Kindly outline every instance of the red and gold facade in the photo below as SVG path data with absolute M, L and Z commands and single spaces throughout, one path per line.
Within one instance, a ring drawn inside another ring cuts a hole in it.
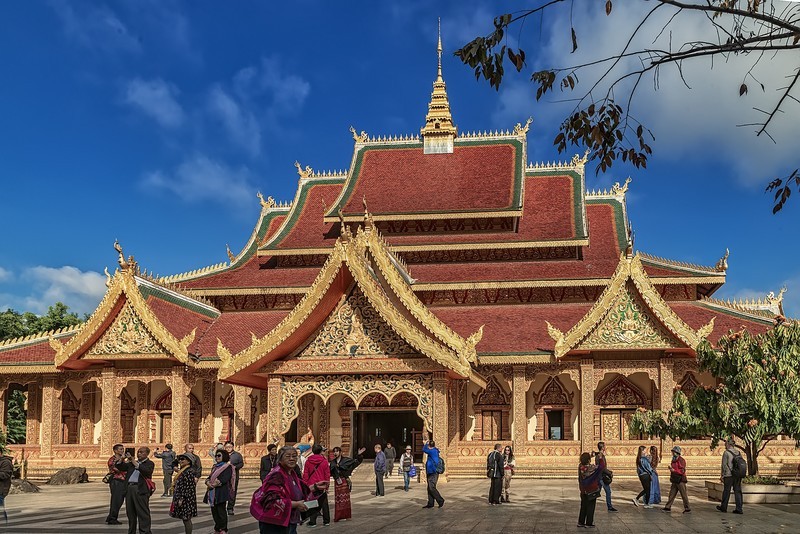
M 262 213 L 245 248 L 226 263 L 160 279 L 147 278 L 118 247 L 120 269 L 108 278 L 108 292 L 89 320 L 78 328 L 0 343 L 0 387 L 5 405 L 12 389 L 26 392 L 27 442 L 11 449 L 27 457 L 30 475 L 43 475 L 68 465 L 86 465 L 92 475 L 101 475 L 113 444 L 197 443 L 200 450 L 225 437 L 238 443 L 253 474 L 268 441 L 285 438 L 290 429 L 311 427 L 320 442 L 351 448 L 356 413 L 364 411 L 412 410 L 446 456 L 449 476 L 481 476 L 487 454 L 496 441 L 514 445 L 521 475 L 573 477 L 578 455 L 605 440 L 614 464 L 624 473 L 639 444 L 659 444 L 631 434 L 626 423 L 639 407 L 669 409 L 676 385 L 688 390 L 716 383 L 714 377 L 698 372 L 694 349 L 703 338 L 714 343 L 729 330 L 765 331 L 780 310 L 780 296 L 754 303 L 727 304 L 710 297 L 726 281 L 727 255 L 711 268 L 634 253 L 624 204 L 628 183 L 600 192 L 586 192 L 583 158 L 560 164 L 527 165 L 527 123 L 505 133 L 459 133 L 452 122 L 440 70 L 422 136 L 377 139 L 352 129 L 355 149 L 347 172 L 326 174 L 297 164 L 299 183 L 294 201 L 283 205 L 260 196 Z M 799 459 L 793 444 L 779 440 L 767 448 L 761 471 L 778 473 Z M 682 443 L 691 466 L 712 471 L 719 462 L 705 441 Z

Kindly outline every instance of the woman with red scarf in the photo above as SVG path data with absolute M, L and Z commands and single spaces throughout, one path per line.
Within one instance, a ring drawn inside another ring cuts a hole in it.
M 310 493 L 309 488 L 297 474 L 295 470 L 298 460 L 298 450 L 291 446 L 283 446 L 277 454 L 278 467 L 272 470 L 266 477 L 261 487 L 254 495 L 251 504 L 251 513 L 259 522 L 259 534 L 296 534 L 298 526 L 301 522 L 301 513 L 308 510 L 305 502 Z

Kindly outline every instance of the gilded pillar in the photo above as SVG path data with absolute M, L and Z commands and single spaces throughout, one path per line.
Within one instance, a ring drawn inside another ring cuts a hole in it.
M 139 443 L 147 443 L 149 440 L 149 422 L 150 384 L 139 381 L 137 388 L 137 394 L 135 402 L 136 423 L 135 440 Z
M 594 366 L 592 358 L 583 358 L 580 364 L 581 411 L 581 426 L 580 430 L 581 440 L 581 449 L 585 451 L 595 450 L 594 419 L 594 395 L 595 391 L 594 374 Z
M 186 379 L 184 368 L 181 366 L 173 366 L 172 371 L 171 389 L 172 395 L 172 442 L 175 447 L 180 447 L 184 444 L 189 443 L 189 428 L 190 406 L 189 396 L 190 392 L 190 387 Z
M 330 448 L 330 402 L 321 402 L 318 435 L 317 440 L 325 446 Z
M 297 429 L 298 437 L 306 433 L 311 426 L 312 428 L 315 396 L 313 395 L 305 395 L 297 401 L 298 407 Z M 289 436 L 293 439 L 294 439 L 294 436 Z
M 103 368 L 100 386 L 102 395 L 101 414 L 101 439 L 100 456 L 108 458 L 112 453 L 112 446 L 117 443 L 121 434 L 120 417 L 121 404 L 116 384 L 115 370 L 113 367 Z
M 448 380 L 445 372 L 435 372 L 433 375 L 433 428 L 431 430 L 433 434 L 433 439 L 442 456 L 446 459 L 448 458 L 448 441 L 447 437 L 448 427 L 448 406 L 447 402 Z
M 460 384 L 463 380 L 450 380 L 448 387 L 447 399 L 448 405 L 448 440 L 450 449 L 455 452 L 459 438 L 460 406 L 459 398 Z
M 267 419 L 269 422 L 267 428 L 266 441 L 271 442 L 277 438 L 279 447 L 285 443 L 282 427 L 281 404 L 282 395 L 281 386 L 281 376 L 271 376 L 268 378 L 267 395 Z
M 271 438 L 267 434 L 269 422 L 267 392 L 263 390 L 259 392 L 259 402 L 258 425 L 258 432 L 257 441 L 262 442 L 270 442 Z
M 42 392 L 42 416 L 41 451 L 40 453 L 42 457 L 51 457 L 53 454 L 53 445 L 60 444 L 61 408 L 61 400 L 59 394 L 59 390 L 55 378 L 46 378 L 43 383 Z
M 214 442 L 214 428 L 215 412 L 214 393 L 215 385 L 214 381 L 204 377 L 202 386 L 203 396 L 202 402 L 203 416 L 202 433 L 201 440 L 205 443 L 210 443 Z
M 243 386 L 233 385 L 234 397 L 234 427 L 232 430 L 232 441 L 240 447 L 250 441 L 249 434 L 250 421 L 251 417 L 252 400 L 250 396 L 252 389 Z
M 660 409 L 665 413 L 672 409 L 673 405 L 673 396 L 675 384 L 674 371 L 674 361 L 671 355 L 664 355 L 659 362 L 659 399 Z M 664 454 L 672 448 L 672 440 L 668 438 L 662 439 L 662 454 Z
M 514 450 L 524 452 L 524 444 L 527 439 L 527 405 L 526 401 L 527 385 L 525 366 L 521 365 L 513 365 L 512 384 L 513 433 L 512 438 Z
M 32 382 L 27 384 L 27 404 L 26 427 L 26 444 L 40 444 L 40 413 L 41 385 L 37 382 Z
M 95 398 L 97 391 L 97 386 L 95 382 L 89 382 L 82 385 L 82 393 L 80 409 L 80 436 L 79 443 L 88 445 L 94 443 L 94 426 Z

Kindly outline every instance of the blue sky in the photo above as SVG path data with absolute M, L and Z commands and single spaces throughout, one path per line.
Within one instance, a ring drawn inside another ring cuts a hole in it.
M 256 192 L 291 201 L 297 182 L 294 160 L 318 170 L 345 169 L 353 156 L 350 124 L 373 135 L 415 134 L 422 127 L 436 67 L 436 17 L 441 16 L 445 51 L 444 73 L 455 121 L 461 131 L 507 128 L 533 115 L 529 144 L 529 161 L 568 159 L 580 149 L 559 156 L 551 146 L 564 105 L 536 104 L 526 75 L 510 76 L 498 94 L 451 55 L 462 43 L 491 29 L 491 18 L 519 4 L 506 2 L 237 2 L 234 10 L 216 2 L 149 1 L 127 2 L 0 2 L 0 63 L 5 71 L 0 89 L 0 210 L 6 227 L 0 236 L 0 307 L 41 312 L 58 299 L 80 313 L 92 311 L 104 292 L 103 267 L 116 268 L 115 239 L 147 269 L 165 275 L 226 261 L 225 244 L 237 253 L 248 239 L 259 210 Z M 605 187 L 630 175 L 629 212 L 639 251 L 711 266 L 730 247 L 728 282 L 717 297 L 757 297 L 788 285 L 785 306 L 789 315 L 800 316 L 800 276 L 796 233 L 800 219 L 800 199 L 792 200 L 785 212 L 773 217 L 763 183 L 796 161 L 797 106 L 788 108 L 777 124 L 778 144 L 765 143 L 740 127 L 757 102 L 739 99 L 736 66 L 716 66 L 712 79 L 701 66 L 686 89 L 665 73 L 658 90 L 644 89 L 636 103 L 656 133 L 655 152 L 646 171 L 621 166 L 602 176 L 588 175 L 588 189 Z M 553 61 L 570 61 L 613 44 L 635 13 L 621 13 L 612 21 L 590 10 L 576 16 L 580 28 L 592 28 L 575 57 L 565 53 L 569 26 L 556 16 L 521 36 L 531 71 Z M 759 96 L 771 103 L 777 83 L 767 72 L 766 90 Z

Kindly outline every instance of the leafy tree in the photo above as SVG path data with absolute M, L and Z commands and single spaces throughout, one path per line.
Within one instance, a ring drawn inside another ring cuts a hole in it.
M 27 330 L 26 325 L 21 314 L 11 309 L 7 309 L 6 311 L 0 312 L 0 341 L 7 339 L 19 337 L 26 335 Z
M 697 357 L 701 371 L 707 371 L 719 378 L 717 386 L 697 388 L 689 398 L 680 389 L 675 392 L 673 407 L 669 412 L 641 409 L 632 417 L 631 426 L 633 432 L 675 439 L 688 439 L 704 436 L 711 437 L 711 448 L 716 448 L 721 440 L 734 435 L 737 439 L 737 447 L 746 453 L 749 475 L 756 475 L 758 471 L 758 456 L 770 441 L 782 434 L 800 441 L 800 330 L 800 323 L 781 324 L 761 335 L 753 336 L 746 331 L 734 332 L 721 339 L 716 351 L 706 340 L 697 347 Z
M 61 302 L 57 302 L 48 308 L 47 314 L 39 316 L 31 312 L 20 313 L 14 310 L 10 309 L 0 313 L 0 341 L 4 340 L 76 325 L 81 323 L 86 317 L 82 320 L 76 313 L 69 312 L 69 307 Z
M 26 432 L 27 414 L 25 408 L 26 398 L 24 392 L 18 389 L 12 390 L 8 400 L 7 427 L 6 437 L 8 443 L 17 444 L 24 443 L 26 438 Z
M 610 55 L 571 65 L 557 66 L 534 72 L 530 78 L 536 87 L 536 101 L 557 89 L 567 93 L 577 92 L 572 99 L 574 107 L 561 124 L 553 142 L 561 153 L 571 145 L 589 148 L 589 159 L 597 162 L 597 172 L 604 171 L 620 160 L 644 168 L 652 151 L 653 133 L 630 113 L 640 81 L 651 74 L 656 87 L 661 69 L 670 66 L 677 69 L 683 83 L 689 86 L 683 71 L 686 64 L 702 59 L 732 60 L 736 56 L 753 56 L 752 66 L 734 89 L 743 97 L 751 88 L 765 87 L 754 75 L 754 67 L 764 59 L 773 60 L 778 56 L 790 58 L 792 67 L 786 71 L 786 85 L 778 89 L 776 96 L 755 110 L 762 114 L 758 123 L 746 125 L 755 128 L 755 135 L 772 138 L 768 129 L 776 117 L 785 113 L 788 104 L 799 102 L 796 89 L 800 75 L 800 63 L 797 52 L 800 47 L 800 3 L 748 0 L 646 0 L 649 7 L 635 20 L 630 21 L 628 38 L 621 49 Z M 477 37 L 456 52 L 457 56 L 474 70 L 477 79 L 483 78 L 498 90 L 504 77 L 506 63 L 519 72 L 526 66 L 526 52 L 509 44 L 508 34 L 515 29 L 521 40 L 525 22 L 532 19 L 528 27 L 542 27 L 545 15 L 567 14 L 573 54 L 584 36 L 576 33 L 572 16 L 589 7 L 574 0 L 531 0 L 531 8 L 494 18 L 494 30 L 486 36 Z M 773 213 L 779 211 L 790 197 L 793 187 L 800 189 L 800 169 L 794 169 L 783 176 L 772 180 L 766 189 L 774 193 Z M 707 23 L 714 36 L 696 35 L 683 39 L 681 29 L 686 27 L 687 16 Z M 605 0 L 605 15 L 610 18 L 616 14 L 613 0 Z

